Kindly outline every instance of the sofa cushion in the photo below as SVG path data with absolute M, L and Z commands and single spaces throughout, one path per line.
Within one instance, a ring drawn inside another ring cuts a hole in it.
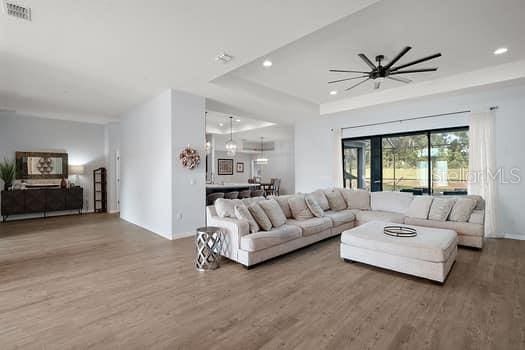
M 300 227 L 302 232 L 302 236 L 308 236 L 322 232 L 328 230 L 332 227 L 332 220 L 327 217 L 315 217 L 305 220 L 295 220 L 293 219 L 287 220 L 287 224 L 294 225 Z
M 406 215 L 392 212 L 380 211 L 357 211 L 356 218 L 359 224 L 368 223 L 366 222 L 375 221 L 389 222 L 396 223 L 400 223 L 400 224 L 404 223 L 405 217 Z
M 288 219 L 292 218 L 292 214 L 291 210 L 289 206 L 288 199 L 295 196 L 296 195 L 284 195 L 282 196 L 272 196 L 269 198 L 274 199 L 275 199 L 280 206 L 286 218 Z
M 263 231 L 242 236 L 240 242 L 240 248 L 243 250 L 252 252 L 272 247 L 301 237 L 301 230 L 298 226 L 288 225 L 284 225 L 278 228 L 275 228 L 270 231 Z
M 359 189 L 350 189 L 343 188 L 339 189 L 345 200 L 349 209 L 353 209 L 370 210 L 370 194 L 367 190 Z
M 412 201 L 413 197 L 413 193 L 397 192 L 390 192 L 386 191 L 384 192 L 371 192 L 371 209 L 375 211 L 384 211 L 397 213 L 401 214 L 405 214 Z
M 312 195 L 308 193 L 305 197 L 305 199 L 307 206 L 315 217 L 322 217 L 324 216 L 324 212 L 323 210 Z
M 237 199 L 230 199 L 218 198 L 215 202 L 214 204 L 216 209 L 217 215 L 222 218 L 227 217 L 236 218 L 234 209 L 235 205 L 242 205 L 243 203 L 241 200 Z
M 347 209 L 347 205 L 340 191 L 336 189 L 334 189 L 330 191 L 326 191 L 325 194 L 329 204 L 331 210 L 336 211 Z
M 272 228 L 272 224 L 265 212 L 258 203 L 251 204 L 248 208 L 253 217 L 262 230 L 267 231 L 271 230 Z
M 313 215 L 309 209 L 306 203 L 305 199 L 303 195 L 300 195 L 289 198 L 288 201 L 292 213 L 292 217 L 297 220 L 303 220 L 308 219 L 313 217 Z
M 277 201 L 273 199 L 267 199 L 269 200 L 262 201 L 258 203 L 264 211 L 270 220 L 273 227 L 280 227 L 286 223 L 286 217 Z
M 383 234 L 385 222 L 370 222 L 365 225 L 359 226 L 351 230 L 345 231 L 341 236 L 341 242 L 348 245 L 366 249 L 371 251 L 382 252 L 391 255 L 410 258 L 418 260 L 433 262 L 445 262 L 455 250 L 457 246 L 457 233 L 451 230 L 428 228 L 419 228 L 417 237 L 403 238 L 394 237 Z
M 483 225 L 484 223 L 484 217 L 485 211 L 483 210 L 474 209 L 468 221 L 470 223 L 478 224 Z
M 430 227 L 448 229 L 456 231 L 458 234 L 463 235 L 482 237 L 484 234 L 484 226 L 480 224 L 477 224 L 465 222 L 441 221 L 419 219 L 415 218 L 406 218 L 405 221 L 406 224 L 426 227 Z
M 415 196 L 407 209 L 406 216 L 418 218 L 427 219 L 433 199 L 433 196 Z
M 250 233 L 254 233 L 259 232 L 260 228 L 256 221 L 251 214 L 248 209 L 245 205 L 236 205 L 234 209 L 236 217 L 240 219 L 248 221 Z
M 325 212 L 325 216 L 331 219 L 334 227 L 349 223 L 355 220 L 355 216 L 354 211 L 346 209 L 348 210 L 336 211 L 338 212 L 332 211 L 327 211 Z
M 458 198 L 455 203 L 450 213 L 449 218 L 450 221 L 461 222 L 467 222 L 469 219 L 477 203 L 475 199 L 469 198 Z
M 446 221 L 454 205 L 456 199 L 451 198 L 434 197 L 429 213 L 428 218 L 430 220 L 442 221 Z
M 329 210 L 330 208 L 329 204 L 324 191 L 320 189 L 311 193 L 315 200 L 323 210 Z

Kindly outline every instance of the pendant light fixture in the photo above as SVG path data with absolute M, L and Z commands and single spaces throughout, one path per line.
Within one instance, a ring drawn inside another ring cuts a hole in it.
M 234 117 L 230 116 L 230 140 L 226 142 L 225 147 L 227 151 L 227 155 L 230 156 L 235 156 L 237 150 L 237 146 L 232 137 L 233 131 L 233 118 Z
M 268 158 L 264 157 L 263 149 L 264 149 L 263 145 L 263 141 L 264 137 L 261 137 L 261 151 L 260 158 L 259 156 L 256 160 L 256 164 L 259 165 L 264 165 L 268 164 Z

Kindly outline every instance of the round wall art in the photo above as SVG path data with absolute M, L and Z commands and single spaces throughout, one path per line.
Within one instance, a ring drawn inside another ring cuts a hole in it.
M 194 169 L 199 165 L 200 161 L 200 157 L 199 153 L 188 145 L 187 147 L 182 150 L 179 156 L 180 161 L 181 159 L 181 164 L 186 168 L 190 169 Z

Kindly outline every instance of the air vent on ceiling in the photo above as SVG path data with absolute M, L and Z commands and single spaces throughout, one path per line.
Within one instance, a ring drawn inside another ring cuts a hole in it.
M 6 0 L 5 2 L 4 0 L 5 11 L 8 15 L 21 19 L 31 21 L 31 8 L 27 7 L 15 2 Z

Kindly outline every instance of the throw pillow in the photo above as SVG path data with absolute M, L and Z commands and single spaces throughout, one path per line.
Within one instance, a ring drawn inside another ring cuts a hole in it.
M 370 210 L 370 195 L 367 190 L 359 189 L 348 189 L 344 188 L 339 190 L 340 191 L 347 204 L 348 208 L 351 209 Z
M 450 221 L 461 222 L 467 222 L 469 219 L 473 211 L 477 204 L 476 200 L 469 198 L 458 198 L 455 203 L 451 211 L 449 219 Z
M 295 196 L 288 199 L 288 202 L 292 213 L 292 217 L 297 220 L 305 220 L 313 217 L 313 215 L 309 209 L 306 203 L 304 196 Z
M 329 210 L 330 208 L 328 201 L 325 194 L 323 190 L 317 190 L 311 193 L 315 200 L 323 210 Z
M 276 200 L 277 201 L 286 217 L 287 219 L 292 218 L 292 214 L 288 203 L 288 199 L 294 195 L 285 195 L 283 196 L 272 196 L 271 198 Z
M 260 231 L 260 227 L 259 226 L 253 217 L 250 213 L 247 207 L 243 205 L 236 205 L 234 209 L 236 217 L 239 219 L 248 221 L 250 233 L 255 233 Z
M 216 200 L 214 205 L 218 216 L 222 218 L 226 217 L 235 218 L 236 218 L 234 209 L 235 205 L 242 205 L 242 201 L 238 199 L 226 199 L 220 198 Z
M 455 203 L 455 199 L 451 198 L 447 198 L 435 197 L 433 200 L 428 217 L 428 219 L 432 220 L 441 221 L 446 221 Z
M 259 226 L 263 231 L 268 231 L 272 229 L 272 224 L 270 220 L 264 211 L 258 203 L 254 203 L 248 207 L 248 209 L 250 213 L 253 217 Z
M 415 196 L 407 210 L 406 216 L 414 218 L 427 219 L 429 214 L 430 209 L 433 201 L 433 196 Z
M 280 227 L 286 223 L 286 217 L 281 208 L 281 207 L 277 201 L 273 199 L 267 199 L 269 200 L 262 201 L 258 203 L 267 215 L 271 222 L 273 227 Z
M 346 209 L 347 209 L 347 205 L 343 197 L 339 191 L 337 190 L 331 190 L 333 191 L 329 191 L 325 192 L 325 194 L 329 204 L 331 210 L 336 211 L 340 211 Z
M 307 205 L 308 208 L 314 216 L 318 217 L 322 217 L 324 216 L 324 212 L 320 205 L 316 202 L 314 198 L 311 194 L 307 194 L 305 197 L 305 201 Z

